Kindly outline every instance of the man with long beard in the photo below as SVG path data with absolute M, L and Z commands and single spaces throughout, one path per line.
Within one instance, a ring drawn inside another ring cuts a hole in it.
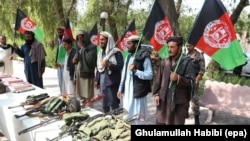
M 100 88 L 100 92 L 105 95 L 103 101 L 103 109 L 104 113 L 110 112 L 110 108 L 112 108 L 112 110 L 119 108 L 120 101 L 119 100 L 116 95 L 116 94 L 118 90 L 119 84 L 121 77 L 121 71 L 124 63 L 123 61 L 123 57 L 121 52 L 116 46 L 115 48 L 115 43 L 113 38 L 111 34 L 105 31 L 101 31 L 103 32 L 100 32 L 100 41 L 101 49 L 98 54 L 97 59 L 97 70 L 95 86 L 96 88 Z
M 31 31 L 25 31 L 24 35 L 25 41 L 25 42 L 19 49 L 16 43 L 14 43 L 14 46 L 16 54 L 20 56 L 22 58 L 24 58 L 24 71 L 26 78 L 26 80 L 30 83 L 35 85 L 41 88 L 43 88 L 43 80 L 42 76 L 45 70 L 45 59 L 46 53 L 42 43 L 38 42 L 35 38 L 35 34 Z
M 144 124 L 146 123 L 147 111 L 147 94 L 152 91 L 151 90 L 151 81 L 153 77 L 153 71 L 152 64 L 150 59 L 150 55 L 146 48 L 142 48 L 140 42 L 139 43 L 140 37 L 136 35 L 133 35 L 127 38 L 127 44 L 128 52 L 130 53 L 127 57 L 123 67 L 122 73 L 122 77 L 117 95 L 117 96 L 120 100 L 123 96 L 123 106 L 128 112 L 129 113 L 123 117 L 126 119 L 130 118 L 134 116 L 135 116 L 139 117 L 136 119 L 134 124 Z

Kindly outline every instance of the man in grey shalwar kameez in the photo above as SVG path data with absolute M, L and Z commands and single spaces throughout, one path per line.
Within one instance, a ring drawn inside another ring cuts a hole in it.
M 99 86 L 101 94 L 104 94 L 105 96 L 103 100 L 103 111 L 106 113 L 110 111 L 110 107 L 113 110 L 119 108 L 120 100 L 117 98 L 116 93 L 117 93 L 121 77 L 121 72 L 123 65 L 123 57 L 121 52 L 116 46 L 115 48 L 115 43 L 113 38 L 111 34 L 107 32 L 104 31 L 100 33 L 100 41 L 101 49 L 98 54 L 97 61 L 97 69 L 95 86 L 97 87 Z

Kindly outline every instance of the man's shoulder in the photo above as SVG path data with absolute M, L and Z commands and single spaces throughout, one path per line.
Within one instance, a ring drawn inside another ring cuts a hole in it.
M 33 42 L 33 45 L 38 46 L 43 46 L 42 42 L 40 42 L 36 40 Z M 24 44 L 25 44 L 25 43 L 24 42 Z

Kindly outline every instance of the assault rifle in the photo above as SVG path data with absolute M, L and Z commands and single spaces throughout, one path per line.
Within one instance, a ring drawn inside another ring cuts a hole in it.
M 60 116 L 57 116 L 53 117 L 47 120 L 40 123 L 27 128 L 22 130 L 19 132 L 18 131 L 18 135 L 20 135 L 28 132 L 38 128 L 42 126 L 44 126 L 56 121 L 58 121 L 60 118 Z
M 29 104 L 26 104 L 28 103 L 23 102 L 19 105 L 13 106 L 9 106 L 8 109 L 17 108 L 18 107 L 22 107 Z
M 24 116 L 28 116 L 32 114 L 32 113 L 39 112 L 39 111 L 43 112 L 44 108 L 45 107 L 41 106 L 37 108 L 35 108 L 33 109 L 28 111 L 21 115 L 15 115 L 14 114 L 15 118 L 19 118 Z
M 58 139 L 65 137 L 63 136 L 71 135 L 72 137 L 79 132 L 78 131 L 78 130 L 81 126 L 82 125 L 86 123 L 88 123 L 100 117 L 105 117 L 107 115 L 119 115 L 123 113 L 127 113 L 127 111 L 123 108 L 120 108 L 113 110 L 104 114 L 98 114 L 94 116 L 90 117 L 89 117 L 85 120 L 78 123 L 77 124 L 70 127 L 66 130 L 58 134 L 60 135 L 52 139 L 48 139 L 47 137 L 47 141 L 53 141 L 60 140 Z
M 10 109 L 18 107 L 24 107 L 26 105 L 34 105 L 45 99 L 51 97 L 46 93 L 42 93 L 38 95 L 27 96 L 26 100 L 24 101 L 26 102 L 23 102 L 19 105 L 13 106 L 9 106 L 8 109 Z

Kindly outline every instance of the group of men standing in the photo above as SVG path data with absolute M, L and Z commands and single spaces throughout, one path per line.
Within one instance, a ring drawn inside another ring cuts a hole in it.
M 123 59 L 122 53 L 116 46 L 116 44 L 111 34 L 105 31 L 100 32 L 100 38 L 99 36 L 101 50 L 97 53 L 97 46 L 91 43 L 88 32 L 82 30 L 78 32 L 75 41 L 63 37 L 64 28 L 60 27 L 57 30 L 58 35 L 55 67 L 57 68 L 60 91 L 61 94 L 70 94 L 80 99 L 83 103 L 87 102 L 94 97 L 94 89 L 99 89 L 100 93 L 105 95 L 102 101 L 103 112 L 105 113 L 120 107 L 120 100 L 123 100 L 123 106 L 129 113 L 123 117 L 127 119 L 137 116 L 134 124 L 146 124 L 147 112 L 147 97 L 148 93 L 152 92 L 156 106 L 156 124 L 160 125 L 175 124 L 185 124 L 185 120 L 188 116 L 189 101 L 195 104 L 192 108 L 195 114 L 195 124 L 199 124 L 199 96 L 198 91 L 199 83 L 205 71 L 205 66 L 203 54 L 194 49 L 194 46 L 190 44 L 187 45 L 187 54 L 183 53 L 183 38 L 178 36 L 170 37 L 167 41 L 169 56 L 168 58 L 160 59 L 157 61 L 158 67 L 157 73 L 154 74 L 152 59 L 149 52 L 145 48 L 141 46 L 141 41 L 139 36 L 133 35 L 127 38 L 127 48 L 130 55 Z M 13 49 L 17 55 L 24 58 L 25 74 L 28 82 L 43 88 L 42 74 L 45 72 L 45 59 L 46 53 L 42 44 L 35 40 L 34 32 L 28 31 L 25 34 L 25 43 L 19 48 L 14 42 Z M 4 49 L 2 43 L 1 42 L 0 49 Z M 153 88 L 152 81 L 155 77 Z M 0 41 L 4 37 L 0 35 Z M 62 49 L 65 50 L 63 54 Z M 76 46 L 73 45 L 74 42 Z

